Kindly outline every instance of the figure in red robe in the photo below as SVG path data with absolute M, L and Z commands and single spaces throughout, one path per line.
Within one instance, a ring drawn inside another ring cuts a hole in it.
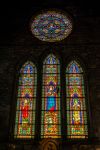
M 23 103 L 22 101 L 21 110 L 20 124 L 21 123 L 29 123 L 29 106 L 26 98 Z

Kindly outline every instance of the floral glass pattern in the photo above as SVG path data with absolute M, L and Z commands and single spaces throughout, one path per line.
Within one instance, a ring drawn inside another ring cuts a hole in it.
M 87 117 L 86 102 L 85 104 L 86 98 L 85 93 L 84 78 L 84 74 L 82 69 L 79 64 L 75 61 L 71 61 L 71 62 L 68 66 L 66 70 L 66 96 L 67 94 L 66 101 L 67 105 L 66 109 L 67 117 L 67 134 L 68 138 L 87 138 L 88 136 L 88 132 Z
M 43 77 L 42 94 L 42 109 L 41 126 L 41 138 L 60 138 L 61 136 L 61 126 L 60 119 L 61 121 L 60 112 L 60 66 L 59 61 L 55 56 L 51 54 L 45 60 L 43 66 Z
M 31 25 L 31 30 L 32 34 L 40 40 L 42 41 L 53 42 L 59 41 L 64 39 L 71 33 L 72 29 L 72 23 L 71 19 L 67 16 L 59 12 L 53 11 L 48 11 L 45 13 L 41 13 L 43 14 L 38 15 L 32 20 Z
M 17 138 L 30 138 L 34 137 L 35 131 L 35 117 L 36 101 L 36 96 L 37 80 L 37 73 L 35 65 L 32 62 L 28 61 L 22 67 L 20 71 L 19 82 L 18 87 L 17 104 L 16 113 L 15 128 L 14 137 Z

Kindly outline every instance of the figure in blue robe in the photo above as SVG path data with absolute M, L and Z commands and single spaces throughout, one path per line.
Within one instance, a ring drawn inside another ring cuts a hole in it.
M 47 89 L 47 96 L 48 94 L 47 98 L 46 109 L 48 111 L 52 111 L 56 110 L 56 99 L 57 89 L 53 82 L 51 81 L 49 84 L 48 88 Z

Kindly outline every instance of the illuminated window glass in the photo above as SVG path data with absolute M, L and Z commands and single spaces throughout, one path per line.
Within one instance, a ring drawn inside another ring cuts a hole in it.
M 35 131 L 35 117 L 36 101 L 36 94 L 37 78 L 37 73 L 35 65 L 31 62 L 27 61 L 22 67 L 20 71 L 19 81 L 18 88 L 17 102 L 16 115 L 15 126 L 14 137 L 17 138 L 30 138 L 34 137 Z
M 72 29 L 72 22 L 68 15 L 66 15 L 58 11 L 48 11 L 43 13 L 42 13 L 38 15 L 34 18 L 32 18 L 31 26 L 31 30 L 32 34 L 40 40 L 43 41 L 52 42 L 56 42 L 64 39 L 71 33 Z
M 47 137 L 54 138 L 60 138 L 61 136 L 61 126 L 60 119 L 61 121 L 60 112 L 60 65 L 59 61 L 55 56 L 51 54 L 45 60 L 43 66 L 43 76 L 42 93 L 42 107 L 41 128 L 41 138 L 49 138 Z
M 86 105 L 85 103 L 86 99 L 85 94 L 84 77 L 83 71 L 79 64 L 75 61 L 71 61 L 71 62 L 68 66 L 66 70 L 66 96 L 67 94 L 66 101 L 67 105 L 66 109 L 67 117 L 67 134 L 68 138 L 87 138 L 88 136 L 88 131 L 87 118 Z

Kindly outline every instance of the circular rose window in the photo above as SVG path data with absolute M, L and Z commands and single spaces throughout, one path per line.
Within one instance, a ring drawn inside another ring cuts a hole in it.
M 43 41 L 52 42 L 56 42 L 64 39 L 71 33 L 72 29 L 72 24 L 71 19 L 67 16 L 59 12 L 55 11 L 48 11 L 46 12 L 36 16 L 33 20 L 32 18 L 31 26 L 31 30 L 32 34 L 40 40 Z

